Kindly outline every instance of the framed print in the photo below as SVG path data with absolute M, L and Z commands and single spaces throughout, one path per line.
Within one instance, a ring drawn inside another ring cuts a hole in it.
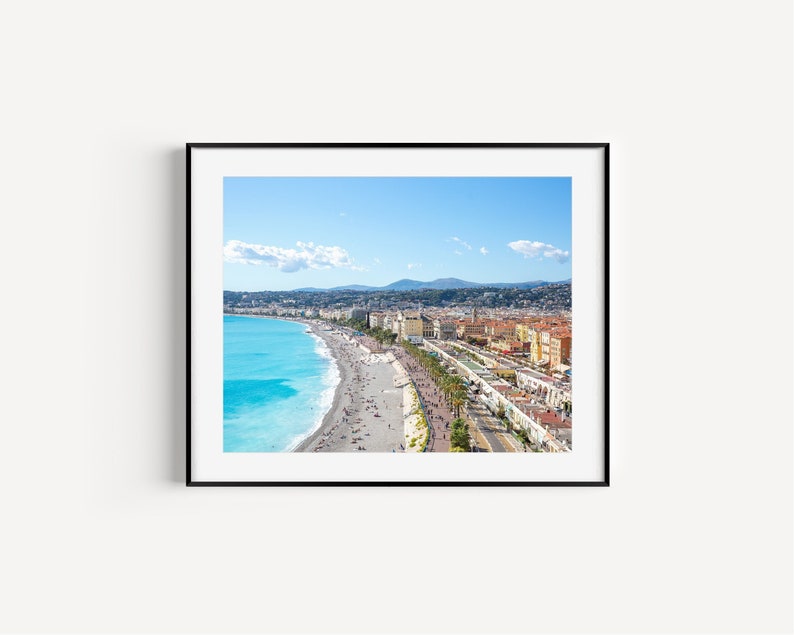
M 188 368 L 187 485 L 352 485 L 603 486 L 608 484 L 608 261 L 609 145 L 605 143 L 555 144 L 295 144 L 188 143 L 187 148 L 188 287 Z

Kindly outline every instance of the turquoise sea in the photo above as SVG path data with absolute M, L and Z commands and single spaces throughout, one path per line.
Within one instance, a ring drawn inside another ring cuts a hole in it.
M 288 452 L 319 426 L 326 412 L 330 409 L 339 379 L 338 369 L 328 349 L 319 337 L 308 333 L 305 324 L 280 320 L 224 315 L 224 452 Z

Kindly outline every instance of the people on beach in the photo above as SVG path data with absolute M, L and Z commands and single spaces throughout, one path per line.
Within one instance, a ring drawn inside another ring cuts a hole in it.
M 355 428 L 359 430 L 369 423 L 372 427 L 368 428 L 369 446 L 377 451 L 396 451 L 396 446 L 404 431 L 402 425 L 392 426 L 388 416 L 384 417 L 383 412 L 398 417 L 404 413 L 402 399 L 394 401 L 392 409 L 389 402 L 408 380 L 415 387 L 427 420 L 431 427 L 431 438 L 426 451 L 448 451 L 449 443 L 445 433 L 440 440 L 435 433 L 435 427 L 443 425 L 444 430 L 448 429 L 453 418 L 451 409 L 430 375 L 402 348 L 398 346 L 389 348 L 389 357 L 374 352 L 381 348 L 367 337 L 352 338 L 338 331 L 328 332 L 317 332 L 333 350 L 345 382 L 345 377 L 352 379 L 351 383 L 343 383 L 343 390 L 338 395 L 346 401 L 343 407 L 335 401 L 327 420 L 335 423 L 330 429 L 325 421 L 320 432 L 303 447 L 303 451 L 350 451 L 352 444 L 336 443 Z M 390 377 L 385 388 L 383 382 L 386 368 Z M 404 445 L 400 443 L 400 451 L 406 451 Z M 364 448 L 360 442 L 353 447 Z
M 392 377 L 395 371 L 389 359 L 362 351 L 355 342 L 344 341 L 338 334 L 323 333 L 324 338 L 333 351 L 342 375 L 351 379 L 351 383 L 344 383 L 340 396 L 344 397 L 344 405 L 335 402 L 327 419 L 335 423 L 329 429 L 326 422 L 304 449 L 310 451 L 349 451 L 355 447 L 357 451 L 392 451 L 401 438 L 402 427 L 391 426 L 391 421 L 383 416 L 383 412 L 397 412 L 396 408 L 390 408 L 389 400 L 394 400 L 399 393 L 393 387 Z M 366 446 L 362 443 L 364 436 L 368 438 Z M 344 437 L 344 443 L 336 442 Z

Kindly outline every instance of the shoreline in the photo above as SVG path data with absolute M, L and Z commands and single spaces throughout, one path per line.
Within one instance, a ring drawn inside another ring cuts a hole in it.
M 229 316 L 277 320 L 301 324 L 311 331 L 310 336 L 321 340 L 328 349 L 339 376 L 331 405 L 316 428 L 283 453 L 372 451 L 377 452 L 407 452 L 406 425 L 403 411 L 404 403 L 404 381 L 399 381 L 400 371 L 408 375 L 391 351 L 373 352 L 364 346 L 363 342 L 345 334 L 339 329 L 308 318 L 285 319 L 280 317 L 224 313 Z M 328 332 L 322 328 L 332 328 Z
M 334 349 L 320 333 L 318 325 L 306 318 L 288 319 L 271 316 L 246 314 L 224 313 L 224 316 L 272 320 L 293 323 L 298 323 L 308 328 L 312 332 L 307 334 L 314 340 L 320 340 L 330 353 L 331 364 L 336 368 L 339 379 L 333 388 L 334 392 L 329 408 L 318 423 L 314 424 L 309 432 L 298 436 L 290 445 L 279 452 L 285 453 L 300 452 L 303 446 L 314 439 L 325 427 L 329 413 L 334 411 L 338 401 L 341 387 L 345 379 L 344 367 L 339 364 L 337 355 Z
M 293 452 L 349 452 L 354 451 L 403 452 L 405 448 L 402 414 L 402 388 L 395 385 L 396 374 L 392 365 L 393 356 L 389 353 L 373 353 L 354 340 L 348 338 L 339 331 L 322 331 L 315 323 L 304 320 L 299 321 L 312 329 L 313 334 L 322 339 L 329 349 L 338 369 L 340 379 L 335 391 L 332 405 L 323 418 L 320 426 L 294 447 Z
M 333 398 L 330 406 L 328 410 L 324 415 L 318 426 L 294 446 L 289 452 L 307 452 L 309 447 L 316 445 L 320 438 L 330 430 L 331 426 L 332 415 L 338 411 L 340 406 L 343 386 L 350 381 L 350 377 L 349 368 L 345 365 L 339 363 L 338 355 L 326 338 L 319 334 L 318 329 L 316 324 L 312 324 L 307 321 L 301 321 L 302 324 L 306 324 L 311 330 L 314 335 L 320 339 L 329 350 L 331 354 L 331 358 L 337 369 L 339 376 L 339 380 L 335 388 Z

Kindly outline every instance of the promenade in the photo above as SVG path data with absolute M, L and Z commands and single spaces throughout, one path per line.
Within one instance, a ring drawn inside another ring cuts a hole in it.
M 436 386 L 435 383 L 425 369 L 418 364 L 402 347 L 396 346 L 390 349 L 409 374 L 418 392 L 428 420 L 431 426 L 431 438 L 427 447 L 427 452 L 449 452 L 450 444 L 449 440 L 451 423 L 454 418 L 453 414 L 444 402 L 444 396 Z
M 408 373 L 418 393 L 431 428 L 431 437 L 427 446 L 427 452 L 449 452 L 451 423 L 455 417 L 452 411 L 445 402 L 445 398 L 427 371 L 408 353 L 398 344 L 387 349 Z M 521 451 L 514 440 L 506 438 L 508 436 L 497 426 L 490 423 L 491 416 L 479 406 L 470 404 L 466 409 L 466 414 L 461 413 L 463 419 L 468 419 L 471 437 L 475 443 L 474 451 L 491 452 L 514 452 Z M 372 338 L 366 335 L 358 335 L 354 338 L 369 350 L 380 351 L 380 345 Z

